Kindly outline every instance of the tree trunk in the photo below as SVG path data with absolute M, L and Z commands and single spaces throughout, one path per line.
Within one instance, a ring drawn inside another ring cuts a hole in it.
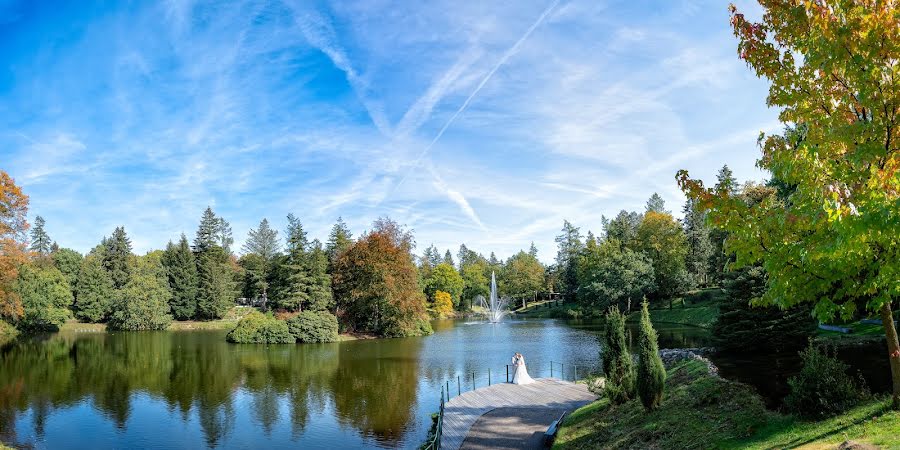
M 885 301 L 882 306 L 880 312 L 885 331 L 888 348 L 892 382 L 893 387 L 892 394 L 892 405 L 894 409 L 900 409 L 900 343 L 898 343 L 898 337 L 896 328 L 891 309 L 891 301 Z

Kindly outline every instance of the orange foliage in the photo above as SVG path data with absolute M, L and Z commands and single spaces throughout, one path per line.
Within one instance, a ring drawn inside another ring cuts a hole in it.
M 17 277 L 19 266 L 27 261 L 27 256 L 25 248 L 25 234 L 29 228 L 26 219 L 29 199 L 15 183 L 13 179 L 4 171 L 0 170 L 0 317 L 14 321 L 23 315 L 23 308 L 21 300 L 14 290 L 14 284 Z

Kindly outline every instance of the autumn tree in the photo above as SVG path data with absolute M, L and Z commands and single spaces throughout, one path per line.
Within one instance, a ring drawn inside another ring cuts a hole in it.
M 414 242 L 411 233 L 389 219 L 378 219 L 373 226 L 373 230 L 362 236 L 339 256 L 334 266 L 333 285 L 338 314 L 344 326 L 352 331 L 369 332 L 384 336 L 404 336 L 430 333 L 431 329 L 427 319 L 424 296 L 419 287 L 412 252 Z
M 52 243 L 52 240 L 45 229 L 45 219 L 39 215 L 35 217 L 34 226 L 31 231 L 31 243 L 30 250 L 40 257 L 46 257 L 50 255 Z
M 723 189 L 709 189 L 682 170 L 677 177 L 684 191 L 707 209 L 714 224 L 730 232 L 725 246 L 736 253 L 736 268 L 761 263 L 768 276 L 768 287 L 762 302 L 788 307 L 801 302 L 812 302 L 815 315 L 824 321 L 837 315 L 847 318 L 862 310 L 878 312 L 884 325 L 892 374 L 894 406 L 900 408 L 900 349 L 891 305 L 900 295 L 900 208 L 900 64 L 900 7 L 893 2 L 804 2 L 766 1 L 761 22 L 753 22 L 731 6 L 731 18 L 740 56 L 759 76 L 770 80 L 768 104 L 781 109 L 779 119 L 790 127 L 787 133 L 761 136 L 762 155 L 757 164 L 790 189 L 786 196 L 772 196 L 751 206 Z
M 441 318 L 445 317 L 454 311 L 454 307 L 450 293 L 438 290 L 434 292 L 433 301 L 433 307 L 436 315 Z
M 25 246 L 26 235 L 29 226 L 26 220 L 29 200 L 12 178 L 4 171 L 0 170 L 0 318 L 12 321 L 18 320 L 24 312 L 20 296 L 15 289 L 15 283 L 18 276 L 19 267 L 27 261 Z

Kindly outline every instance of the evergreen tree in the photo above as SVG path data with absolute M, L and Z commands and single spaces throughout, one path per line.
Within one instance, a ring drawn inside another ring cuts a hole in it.
M 535 245 L 533 241 L 532 241 L 530 245 L 528 253 L 529 253 L 529 255 L 536 259 L 537 259 L 538 254 L 538 250 Z
M 104 268 L 108 271 L 116 289 L 122 289 L 129 281 L 131 267 L 129 261 L 132 255 L 132 251 L 131 242 L 127 236 L 124 227 L 117 227 L 110 238 L 106 240 L 103 263 Z
M 622 209 L 614 219 L 610 220 L 603 218 L 604 234 L 606 240 L 616 240 L 626 247 L 635 250 L 634 246 L 638 228 L 644 216 L 635 212 L 629 212 Z
M 713 281 L 719 283 L 723 282 L 727 270 L 727 266 L 731 259 L 731 255 L 725 250 L 725 241 L 728 236 L 727 231 L 715 227 L 710 230 L 710 242 L 712 247 L 709 259 L 709 273 Z M 737 194 L 739 190 L 738 183 L 729 167 L 726 164 L 717 172 L 717 182 L 715 186 L 715 190 L 729 196 L 733 196 Z
M 647 301 L 642 306 L 640 325 L 639 342 L 639 360 L 637 374 L 637 391 L 643 405 L 649 411 L 658 408 L 662 401 L 666 376 L 666 371 L 659 354 L 657 336 L 650 319 Z
M 328 255 L 329 261 L 334 262 L 353 242 L 351 233 L 348 227 L 341 217 L 339 217 L 331 230 L 326 246 L 326 251 Z
M 231 246 L 234 242 L 232 234 L 232 229 L 229 223 L 224 218 L 220 217 L 217 220 L 217 226 L 216 237 L 219 245 L 225 251 L 226 255 L 231 255 Z
M 450 265 L 451 267 L 455 267 L 455 264 L 451 253 L 449 249 L 445 252 L 442 262 L 443 263 Z
M 34 252 L 39 256 L 44 257 L 48 256 L 51 252 L 52 241 L 47 233 L 45 229 L 45 219 L 41 216 L 36 216 L 34 226 L 31 232 L 31 243 L 30 250 Z
M 308 276 L 311 281 L 308 288 L 308 305 L 307 310 L 314 311 L 329 311 L 333 308 L 334 304 L 331 287 L 331 277 L 328 272 L 329 256 L 319 239 L 314 239 L 310 247 L 307 257 L 307 266 Z
M 194 240 L 193 247 L 194 252 L 198 254 L 204 253 L 212 247 L 217 246 L 221 243 L 221 235 L 222 223 L 216 216 L 211 207 L 207 207 L 203 214 Z
M 105 321 L 109 313 L 110 303 L 115 291 L 112 279 L 107 271 L 103 268 L 101 255 L 91 253 L 82 261 L 75 289 L 76 294 L 75 305 L 75 317 L 82 321 L 95 323 Z
M 198 274 L 197 317 L 202 320 L 209 320 L 222 318 L 233 304 L 233 292 L 231 276 L 224 251 L 221 247 L 215 245 L 198 257 Z
M 177 320 L 188 320 L 194 317 L 197 311 L 198 278 L 197 265 L 186 236 L 182 234 L 178 244 L 169 243 L 162 258 L 162 263 L 165 268 L 169 287 L 172 294 L 170 305 L 172 313 Z
M 706 224 L 706 213 L 697 207 L 695 200 L 688 198 L 683 209 L 684 216 L 683 225 L 687 242 L 687 253 L 685 261 L 687 269 L 695 285 L 706 286 L 709 282 L 709 263 L 713 250 L 709 228 Z
M 263 219 L 260 223 L 258 228 L 249 230 L 248 238 L 243 247 L 243 251 L 249 255 L 254 255 L 258 257 L 260 264 L 253 265 L 254 273 L 252 274 L 260 291 L 265 295 L 268 288 L 273 262 L 279 253 L 279 246 L 277 236 L 278 232 L 269 226 L 267 219 Z
M 628 349 L 625 334 L 625 316 L 619 312 L 618 307 L 612 306 L 606 314 L 606 325 L 604 335 L 604 342 L 601 354 L 604 372 L 606 376 L 606 384 L 605 391 L 610 401 L 616 404 L 620 404 L 635 397 L 635 386 L 636 378 L 633 359 Z
M 646 203 L 645 212 L 654 212 L 667 214 L 671 213 L 665 209 L 665 202 L 657 193 L 653 193 Z
M 560 274 L 562 292 L 566 301 L 575 301 L 578 287 L 577 272 L 577 256 L 583 247 L 579 229 L 565 219 L 562 233 L 555 238 L 558 247 L 558 251 L 556 259 L 556 264 Z
M 483 257 L 474 251 L 470 250 L 465 244 L 461 244 L 457 256 L 459 263 L 459 269 L 462 274 L 465 267 L 469 265 L 484 261 Z

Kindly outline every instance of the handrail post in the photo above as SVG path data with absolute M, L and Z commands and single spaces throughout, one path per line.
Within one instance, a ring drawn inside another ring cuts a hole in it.
M 460 377 L 458 374 L 457 379 L 458 391 L 458 395 L 461 395 L 461 388 Z
M 446 382 L 446 383 L 447 400 L 449 400 L 450 396 L 449 381 L 448 379 Z
M 507 363 L 506 368 L 506 382 L 508 383 L 510 382 L 509 377 L 509 366 Z
M 577 364 L 573 364 L 574 369 L 573 382 L 577 382 Z
M 472 375 L 472 380 L 473 392 L 475 389 L 475 373 L 473 370 Z
M 491 372 L 489 367 L 488 370 L 488 386 L 491 386 Z
M 550 371 L 551 379 L 553 376 L 553 362 L 551 359 L 550 364 Z

